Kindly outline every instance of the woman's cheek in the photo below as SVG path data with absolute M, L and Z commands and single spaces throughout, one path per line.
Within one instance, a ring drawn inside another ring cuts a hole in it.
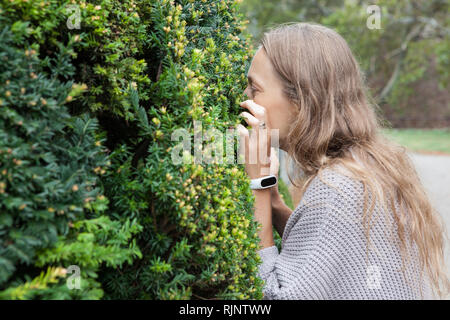
M 273 123 L 273 116 L 269 108 L 265 106 L 263 105 L 265 104 L 259 104 L 263 106 L 265 110 L 266 120 L 268 127 L 273 128 L 275 127 L 273 125 L 276 123 Z

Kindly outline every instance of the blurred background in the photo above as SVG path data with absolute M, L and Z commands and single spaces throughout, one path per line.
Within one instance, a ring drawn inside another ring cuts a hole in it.
M 407 148 L 432 202 L 445 221 L 447 228 L 450 232 L 450 97 L 449 89 L 450 67 L 450 1 L 442 0 L 397 0 L 367 1 L 341 0 L 243 0 L 241 10 L 248 18 L 248 28 L 253 37 L 253 43 L 256 48 L 263 33 L 281 22 L 313 22 L 322 24 L 335 30 L 343 36 L 349 44 L 363 71 L 372 95 L 379 106 L 382 117 L 386 120 L 384 134 Z M 293 206 L 296 207 L 300 201 L 287 176 L 285 167 L 281 166 L 281 178 L 288 186 Z M 450 265 L 449 245 L 447 245 L 447 266 Z M 286 155 L 281 151 L 281 165 Z

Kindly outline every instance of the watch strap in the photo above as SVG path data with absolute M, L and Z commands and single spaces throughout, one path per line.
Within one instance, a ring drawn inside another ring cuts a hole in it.
M 277 185 L 277 177 L 274 175 L 270 175 L 266 176 L 254 179 L 251 179 L 250 184 L 250 188 L 254 190 L 260 189 L 264 189 L 269 188 L 273 186 Z

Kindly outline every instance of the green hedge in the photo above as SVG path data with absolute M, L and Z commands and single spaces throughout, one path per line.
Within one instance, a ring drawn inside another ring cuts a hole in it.
M 108 167 L 108 159 L 101 145 L 102 138 L 96 136 L 98 121 L 85 115 L 72 118 L 65 105 L 68 96 L 77 94 L 78 88 L 72 81 L 62 82 L 43 71 L 36 50 L 27 47 L 7 26 L 0 29 L 0 97 L 0 162 L 1 166 L 0 187 L 0 288 L 5 288 L 0 293 L 1 298 L 101 298 L 100 284 L 94 279 L 101 263 L 115 267 L 140 255 L 139 249 L 128 241 L 139 229 L 128 221 L 121 238 L 107 229 L 121 230 L 121 223 L 111 221 L 104 213 L 107 201 L 103 194 L 96 168 L 103 170 Z M 69 290 L 65 284 L 58 284 L 58 278 L 64 278 L 65 267 L 76 264 L 81 268 L 82 290 Z M 56 59 L 64 59 L 64 53 L 59 53 Z M 50 283 L 57 283 L 54 287 L 48 288 Z M 60 76 L 68 75 L 61 71 Z
M 259 259 L 256 252 L 258 245 L 257 224 L 253 219 L 253 199 L 243 167 L 235 164 L 173 164 L 171 154 L 179 143 L 170 138 L 176 128 L 184 128 L 194 135 L 193 120 L 201 121 L 203 130 L 213 127 L 222 131 L 238 123 L 239 106 L 246 83 L 245 73 L 250 63 L 252 49 L 242 16 L 236 12 L 240 1 L 112 1 L 87 2 L 63 1 L 1 1 L 0 22 L 2 32 L 2 53 L 7 47 L 9 65 L 2 65 L 2 84 L 8 79 L 12 96 L 6 97 L 7 85 L 0 90 L 3 111 L 0 132 L 13 139 L 2 147 L 0 170 L 14 168 L 8 147 L 31 173 L 7 176 L 0 206 L 13 218 L 0 221 L 2 249 L 9 252 L 20 243 L 27 242 L 28 258 L 23 258 L 18 252 L 0 261 L 7 269 L 0 283 L 1 297 L 18 298 L 88 298 L 153 299 L 210 298 L 261 299 L 261 280 L 256 276 Z M 82 290 L 69 290 L 65 284 L 67 276 L 64 272 L 69 265 L 80 266 Z M 49 123 L 49 136 L 25 135 L 26 128 Z M 67 19 L 79 9 L 80 29 L 69 29 Z M 32 177 L 33 169 L 47 177 L 39 190 Z M 27 79 L 26 68 L 34 58 L 33 71 L 38 79 Z M 41 202 L 26 206 L 27 217 L 20 210 L 21 203 L 40 198 Z M 22 66 L 23 74 L 6 75 L 17 63 Z M 31 100 L 36 101 L 35 114 L 23 108 Z M 29 149 L 34 140 L 40 151 L 35 154 Z M 53 106 L 53 110 L 45 109 L 42 99 Z M 76 5 L 75 11 L 68 11 L 69 5 Z M 22 85 L 28 94 L 20 94 Z M 43 226 L 54 230 L 47 234 Z M 23 118 L 19 128 L 15 123 Z

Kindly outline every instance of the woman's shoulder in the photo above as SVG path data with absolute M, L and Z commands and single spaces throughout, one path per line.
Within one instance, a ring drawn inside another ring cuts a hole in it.
M 300 200 L 290 217 L 286 226 L 288 230 L 292 227 L 300 220 L 310 226 L 315 225 L 319 226 L 335 216 L 335 212 L 346 212 L 345 216 L 352 215 L 352 220 L 354 220 L 354 216 L 358 215 L 358 208 L 355 208 L 355 203 L 359 202 L 363 195 L 363 190 L 361 185 L 355 180 L 344 174 L 344 172 L 331 168 L 323 168 L 311 181 L 308 185 Z
M 287 224 L 287 228 L 293 227 L 299 220 L 309 224 L 323 225 L 328 223 L 335 224 L 339 221 L 344 221 L 347 227 L 351 228 L 354 223 L 360 223 L 364 206 L 364 187 L 362 183 L 349 175 L 344 171 L 334 167 L 332 168 L 325 168 L 315 177 L 311 180 L 300 201 L 293 212 Z
M 341 241 L 345 241 L 358 238 L 354 233 L 359 232 L 362 213 L 363 188 L 361 183 L 340 171 L 333 168 L 324 168 L 317 176 L 312 179 L 304 193 L 298 205 L 289 218 L 286 224 L 283 236 L 283 244 L 292 233 L 312 236 L 317 241 L 322 236 L 335 239 L 339 235 Z
M 323 169 L 314 177 L 304 193 L 302 200 L 309 202 L 319 200 L 338 201 L 355 201 L 359 200 L 363 197 L 364 187 L 362 182 L 352 177 L 348 170 L 342 167 L 328 167 Z
M 362 181 L 352 176 L 350 172 L 344 168 L 334 167 L 323 169 L 310 183 L 296 209 L 300 215 L 307 216 L 313 207 L 317 207 L 321 208 L 320 215 L 322 216 L 321 223 L 327 223 L 335 225 L 339 225 L 343 228 L 355 230 L 356 226 L 359 230 L 366 216 L 367 210 L 369 210 L 373 225 L 377 225 L 382 229 L 394 223 L 393 216 L 393 212 L 390 206 L 382 206 L 379 199 L 375 199 L 373 194 L 367 189 Z M 399 208 L 398 204 L 395 200 L 395 208 Z M 317 212 L 311 213 L 317 215 Z

